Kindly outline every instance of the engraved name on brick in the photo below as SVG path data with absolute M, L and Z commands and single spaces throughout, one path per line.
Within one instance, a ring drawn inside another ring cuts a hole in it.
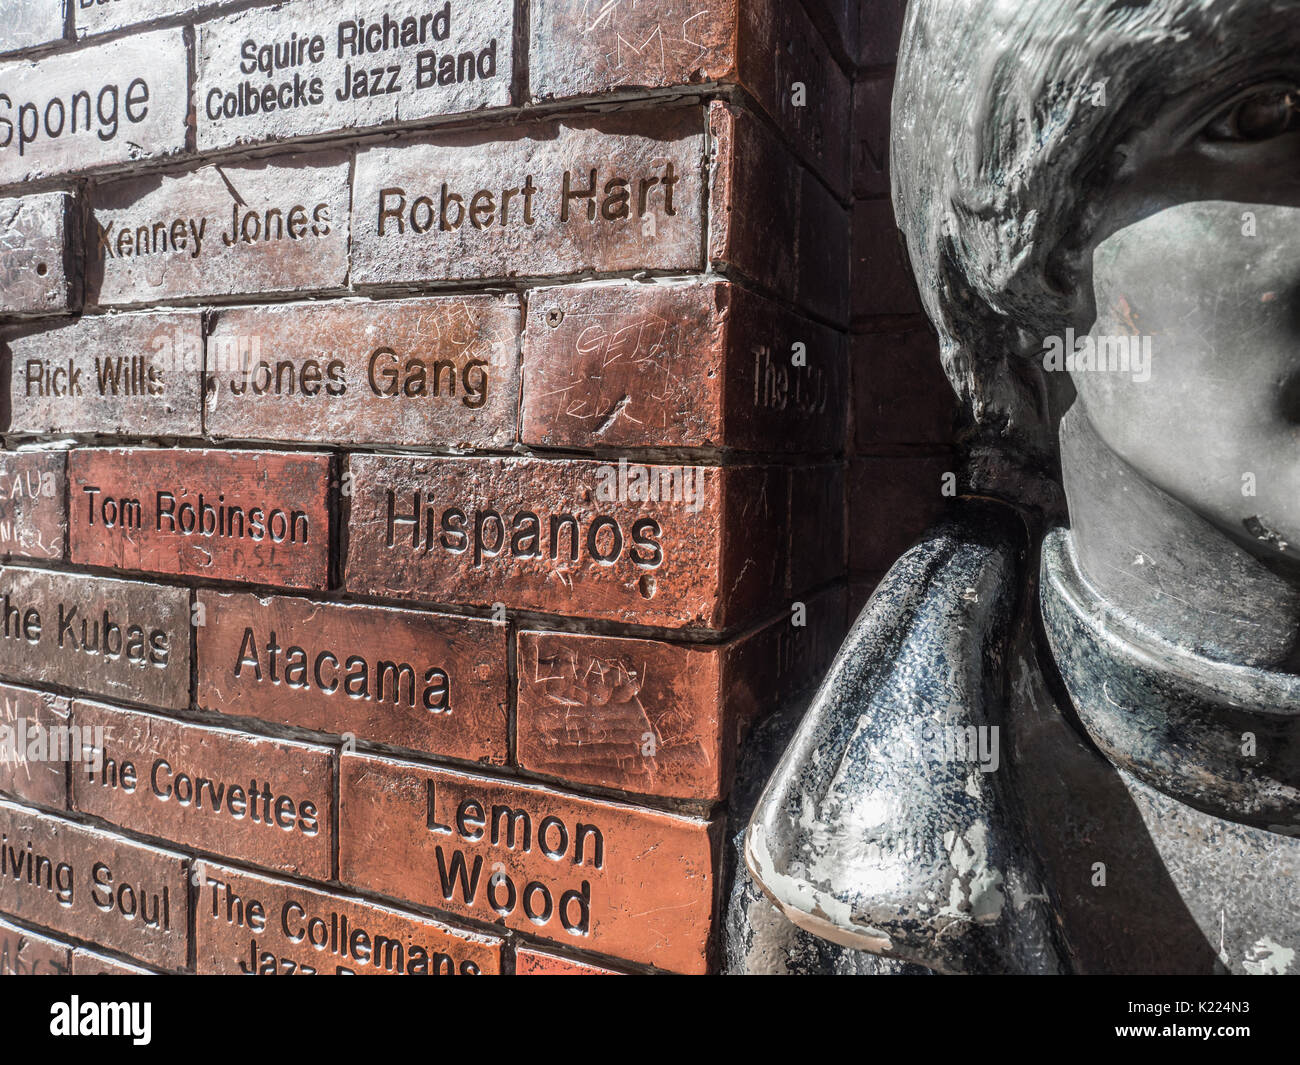
M 0 911 L 170 970 L 186 965 L 188 908 L 187 863 L 182 856 L 9 803 L 0 801 Z
M 460 296 L 388 302 L 363 301 L 217 311 L 208 344 L 207 430 L 214 437 L 297 442 L 500 448 L 515 443 L 518 400 L 520 309 L 515 297 Z
M 332 832 L 332 752 L 327 748 L 248 735 L 229 730 L 178 722 L 157 716 L 77 700 L 72 715 L 79 729 L 102 730 L 103 746 L 96 759 L 73 767 L 73 808 L 133 831 L 305 877 L 328 879 L 331 872 Z
M 525 337 L 522 436 L 527 445 L 562 448 L 623 447 L 725 447 L 755 450 L 835 450 L 843 436 L 846 363 L 839 336 L 732 283 L 691 281 L 654 284 L 614 282 L 541 288 L 531 292 Z
M 201 590 L 197 599 L 203 623 L 197 630 L 198 680 L 197 698 L 200 707 L 225 714 L 250 717 L 453 758 L 504 764 L 507 753 L 506 627 L 490 621 L 371 606 L 316 603 L 297 597 L 262 597 Z
M 217 866 L 204 865 L 196 908 L 196 967 L 199 974 L 270 975 L 494 975 L 500 972 L 501 941 L 493 936 L 456 929 L 441 922 L 355 898 Z
M 63 686 L 94 694 L 172 709 L 188 706 L 190 667 L 190 593 L 188 589 L 87 575 L 3 566 L 0 570 L 0 673 L 14 680 Z
M 91 190 L 92 219 L 88 239 L 87 301 L 106 307 L 203 296 L 227 298 L 246 293 L 287 293 L 342 286 L 347 274 L 349 218 L 348 160 L 338 151 L 291 156 L 104 183 Z
M 143 449 L 81 449 L 70 452 L 68 474 L 70 509 L 70 558 L 75 563 L 141 571 L 246 581 L 302 588 L 323 588 L 327 583 L 329 549 L 329 456 L 286 452 Z
M 74 309 L 81 296 L 78 267 L 73 260 L 80 244 L 74 219 L 74 198 L 68 193 L 54 192 L 0 200 L 0 314 L 37 314 L 62 312 Z
M 354 455 L 349 457 L 351 491 L 345 585 L 353 593 L 472 605 L 504 604 L 509 608 L 676 627 L 725 628 L 765 604 L 783 583 L 785 488 L 780 472 L 746 467 L 649 466 L 621 461 L 437 458 Z
M 340 875 L 344 883 L 517 929 L 570 946 L 606 953 L 675 971 L 703 973 L 713 904 L 715 848 L 709 823 L 573 796 L 541 787 L 514 784 L 383 759 L 345 754 L 342 761 Z
M 451 134 L 399 147 L 375 147 L 359 153 L 354 184 L 354 281 L 361 284 L 567 274 L 590 270 L 694 269 L 702 260 L 703 123 L 698 108 L 673 111 L 570 119 L 522 127 L 512 132 Z
M 202 319 L 198 311 L 85 317 L 71 324 L 58 324 L 12 337 L 7 345 L 12 360 L 9 431 L 15 433 L 71 433 L 146 436 L 198 436 L 200 432 L 200 389 L 203 367 Z
M 80 735 L 70 729 L 70 700 L 50 693 L 0 684 L 0 791 L 26 801 L 58 809 L 67 808 L 67 763 L 74 756 L 80 760 L 86 753 Z
M 13 183 L 109 165 L 163 157 L 185 149 L 188 105 L 188 55 L 181 29 L 169 29 L 132 36 L 72 52 L 0 64 L 0 183 Z
M 368 127 L 503 106 L 511 102 L 514 0 L 314 0 L 313 4 L 256 9 L 204 23 L 198 29 L 196 105 L 199 149 Z
M 65 454 L 61 452 L 39 451 L 0 452 L 0 555 L 37 559 L 62 559 L 66 538 L 67 522 L 64 486 L 65 472 Z

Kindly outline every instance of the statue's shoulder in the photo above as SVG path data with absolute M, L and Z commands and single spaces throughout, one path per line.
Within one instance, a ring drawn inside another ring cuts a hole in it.
M 834 942 L 948 972 L 1057 970 L 1046 907 L 1015 829 L 1011 800 L 999 783 L 999 723 L 1007 695 L 1007 663 L 1025 578 L 1028 535 L 1016 511 L 993 501 L 963 500 L 888 572 L 857 621 L 756 806 L 744 847 L 750 872 L 768 895 L 795 924 Z

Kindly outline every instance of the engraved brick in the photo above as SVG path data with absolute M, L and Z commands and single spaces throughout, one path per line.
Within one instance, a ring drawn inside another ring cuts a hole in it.
M 182 856 L 6 802 L 0 802 L 0 910 L 20 919 L 127 954 L 149 964 L 172 970 L 185 966 L 187 949 L 188 863 Z M 28 863 L 39 874 L 27 879 Z
M 70 730 L 70 700 L 50 693 L 0 684 L 0 791 L 25 801 L 59 809 L 67 809 L 67 765 L 70 757 L 81 758 L 84 752 L 80 738 Z
M 0 919 L 0 975 L 68 975 L 71 969 L 70 945 L 31 932 Z
M 65 473 L 65 453 L 60 451 L 0 451 L 0 555 L 38 559 L 62 559 L 66 541 L 67 519 L 64 489 Z
M 63 38 L 65 33 L 65 0 L 7 0 L 4 23 L 0 25 L 0 55 L 31 48 Z
M 502 941 L 494 936 L 460 930 L 436 920 L 332 892 L 319 890 L 209 864 L 203 868 L 196 911 L 196 970 L 202 974 L 453 975 L 499 975 Z
M 588 963 L 561 957 L 526 947 L 520 947 L 516 955 L 516 975 L 625 975 L 618 971 Z
M 261 737 L 78 700 L 73 707 L 73 719 L 79 729 L 103 730 L 103 753 L 73 770 L 72 807 L 126 829 L 304 877 L 328 880 L 332 871 L 332 751 L 327 748 Z
M 841 193 L 848 188 L 848 160 L 843 134 L 848 122 L 850 94 L 848 77 L 830 55 L 825 42 L 799 5 L 785 0 L 725 0 L 705 5 L 687 0 L 650 0 L 635 4 L 592 5 L 589 0 L 550 0 L 531 6 L 530 75 L 534 96 L 542 100 L 645 88 L 659 88 L 708 82 L 723 82 L 743 86 L 800 147 L 800 151 Z
M 371 606 L 316 603 L 300 598 L 226 594 L 204 590 L 198 593 L 198 702 L 201 708 L 336 734 L 347 733 L 360 740 L 416 750 L 438 756 L 504 764 L 507 754 L 506 627 L 482 620 Z
M 85 317 L 73 322 L 29 327 L 6 341 L 11 360 L 9 432 L 22 434 L 67 433 L 146 436 L 200 436 L 200 385 L 203 367 L 202 319 L 198 311 Z
M 698 108 L 649 113 L 582 117 L 527 125 L 508 131 L 457 133 L 395 147 L 374 147 L 358 154 L 354 186 L 353 280 L 360 284 L 559 275 L 599 271 L 698 269 L 701 263 L 704 130 Z
M 352 479 L 345 584 L 349 592 L 469 605 L 492 605 L 651 625 L 722 629 L 748 619 L 782 589 L 787 512 L 783 473 L 752 467 L 675 467 L 574 460 L 431 458 L 352 455 L 348 463 Z
M 301 442 L 502 448 L 515 443 L 519 385 L 520 306 L 516 297 L 458 296 L 386 302 L 364 301 L 235 309 L 218 312 L 208 342 L 207 431 L 217 437 Z
M 517 671 L 518 762 L 523 769 L 576 784 L 606 787 L 659 797 L 712 801 L 725 798 L 733 782 L 734 756 L 749 725 L 816 680 L 838 643 L 833 642 L 842 630 L 842 592 L 833 589 L 807 601 L 799 618 L 788 612 L 750 634 L 718 645 L 677 644 L 651 639 L 527 631 L 519 632 Z
M 205 23 L 198 28 L 196 102 L 199 150 L 425 119 L 511 104 L 514 0 L 448 0 L 444 3 L 403 0 L 316 0 L 312 4 L 255 9 Z
M 188 106 L 188 53 L 180 28 L 130 36 L 76 51 L 0 64 L 0 118 L 10 122 L 0 143 L 0 183 L 9 184 L 115 164 L 162 158 L 185 150 Z
M 710 220 L 709 259 L 716 269 L 737 271 L 778 295 L 832 321 L 843 323 L 848 317 L 850 245 L 848 215 L 819 181 L 803 167 L 747 111 L 717 101 L 709 107 L 709 124 L 713 138 L 710 183 Z
M 233 165 L 214 166 L 146 178 L 134 177 L 96 186 L 90 193 L 93 217 L 88 240 L 87 301 L 104 307 L 197 297 L 231 298 L 243 293 L 292 293 L 343 286 L 347 275 L 349 219 L 348 159 L 344 153 L 334 151 L 284 156 Z
M 71 953 L 71 975 L 88 976 L 155 975 L 150 970 L 82 948 L 74 948 Z
M 515 928 L 547 939 L 675 971 L 704 972 L 713 907 L 716 849 L 710 824 L 673 815 L 587 799 L 536 786 L 519 785 L 383 759 L 345 754 L 342 761 L 340 875 L 345 884 Z
M 188 705 L 190 662 L 190 594 L 188 589 L 87 575 L 8 567 L 0 568 L 0 674 L 14 680 L 59 685 L 87 692 L 172 709 Z
M 74 219 L 74 199 L 69 193 L 54 192 L 0 200 L 0 314 L 48 314 L 74 309 L 82 297 L 76 253 L 80 245 L 78 228 Z
M 572 782 L 673 798 L 720 798 L 729 784 L 733 734 L 727 719 L 726 663 L 729 646 L 674 645 L 662 641 L 562 633 L 520 632 L 517 670 L 518 760 L 522 769 Z
M 564 448 L 621 447 L 721 447 L 760 451 L 837 449 L 842 443 L 845 419 L 846 367 L 841 337 L 732 283 L 687 281 L 658 284 L 598 283 L 537 289 L 531 293 L 524 349 L 523 441 L 531 446 Z M 804 345 L 805 366 L 792 366 L 794 344 Z
M 888 197 L 890 193 L 889 164 L 889 141 L 893 80 L 891 76 L 861 79 L 854 87 L 853 121 L 854 137 L 853 157 L 854 197 Z
M 329 456 L 288 452 L 145 449 L 79 449 L 69 454 L 70 558 L 75 563 L 124 569 L 309 588 L 325 588 L 329 576 Z

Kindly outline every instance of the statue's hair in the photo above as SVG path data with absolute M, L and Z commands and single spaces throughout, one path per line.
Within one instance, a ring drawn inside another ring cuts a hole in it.
M 944 368 L 967 409 L 977 448 L 995 447 L 1014 460 L 1050 459 L 1056 449 L 1041 366 L 1034 358 L 1046 336 L 1058 334 L 1092 305 L 1090 245 L 1108 188 L 1123 162 L 1122 144 L 1172 97 L 1199 84 L 1250 73 L 1294 35 L 1279 31 L 1282 20 L 1300 17 L 1300 0 L 910 0 L 899 60 L 892 113 L 892 185 L 896 216 L 904 233 L 926 310 L 938 331 Z

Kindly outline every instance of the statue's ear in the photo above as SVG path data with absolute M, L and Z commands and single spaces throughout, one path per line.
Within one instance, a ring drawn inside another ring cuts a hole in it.
M 891 568 L 855 625 L 755 809 L 744 842 L 747 864 L 762 889 L 794 923 L 828 940 L 949 972 L 1052 971 L 1058 967 L 1044 907 L 1015 905 L 1010 898 L 1040 895 L 1000 786 L 998 724 L 1006 696 L 1006 660 L 1025 570 L 1026 532 L 1018 513 L 999 502 L 964 500 Z

